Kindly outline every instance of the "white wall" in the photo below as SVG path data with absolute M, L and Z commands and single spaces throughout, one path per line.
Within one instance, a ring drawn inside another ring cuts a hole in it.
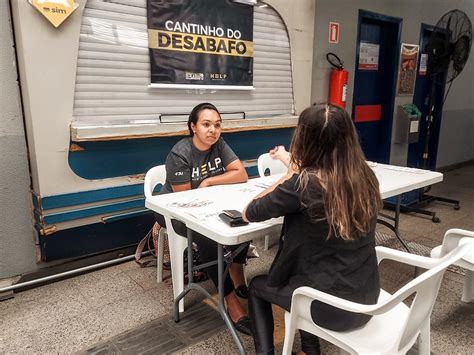
M 36 269 L 35 244 L 30 207 L 29 187 L 30 183 L 26 144 L 23 125 L 23 120 L 20 105 L 16 66 L 15 62 L 9 6 L 7 1 L 0 1 L 0 145 L 0 279 Z
M 401 41 L 405 43 L 419 44 L 419 40 L 421 23 L 435 25 L 442 15 L 453 9 L 459 9 L 465 12 L 474 23 L 474 0 L 468 0 L 355 0 L 316 0 L 315 33 L 312 97 L 313 102 L 327 101 L 327 95 L 330 67 L 325 58 L 326 52 L 336 52 L 345 62 L 345 67 L 349 72 L 349 83 L 347 103 L 347 108 L 350 113 L 352 109 L 353 86 L 359 9 L 380 13 L 385 15 L 398 17 L 403 19 Z M 472 81 L 474 74 L 474 53 L 471 49 L 471 55 L 462 73 L 455 81 L 444 107 L 437 160 L 437 167 L 440 168 L 474 159 L 474 93 Z M 330 21 L 341 23 L 339 44 L 328 44 L 328 26 Z M 411 102 L 413 97 L 396 97 L 395 106 Z M 398 159 L 404 153 L 406 162 L 406 152 L 397 151 L 399 147 L 395 147 L 392 143 L 392 155 Z

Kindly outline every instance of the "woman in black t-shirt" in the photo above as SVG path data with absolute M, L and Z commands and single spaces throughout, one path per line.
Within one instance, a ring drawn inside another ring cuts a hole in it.
M 250 283 L 249 308 L 257 354 L 274 354 L 272 303 L 290 311 L 292 292 L 300 286 L 308 286 L 351 301 L 367 304 L 376 304 L 380 289 L 374 237 L 377 214 L 382 205 L 377 179 L 365 160 L 353 123 L 346 111 L 334 105 L 316 105 L 308 108 L 302 112 L 295 130 L 290 150 L 291 155 L 279 146 L 269 153 L 289 166 L 288 173 L 274 185 L 261 193 L 244 209 L 243 218 L 249 221 L 262 221 L 274 217 L 285 216 L 279 250 L 268 274 L 255 277 Z M 315 300 L 311 306 L 311 315 L 315 323 L 329 329 L 340 331 L 356 328 L 366 323 L 371 317 L 341 310 Z M 319 354 L 319 345 L 317 336 L 301 331 L 303 353 Z
M 172 149 L 166 158 L 166 182 L 159 194 L 183 191 L 217 185 L 230 184 L 246 182 L 248 178 L 245 168 L 234 152 L 221 137 L 221 128 L 222 120 L 219 112 L 215 106 L 209 103 L 202 103 L 193 108 L 189 116 L 188 125 L 190 136 L 179 141 Z M 237 330 L 247 334 L 251 334 L 249 318 L 236 295 L 246 299 L 247 293 L 243 269 L 248 249 L 248 242 L 246 247 L 234 257 L 227 276 L 224 280 L 224 293 L 228 312 Z M 193 241 L 198 245 L 202 262 L 206 263 L 217 259 L 217 246 L 215 242 L 197 233 L 193 233 Z M 218 281 L 218 266 L 214 265 L 206 268 L 206 271 L 217 287 Z M 173 219 L 173 227 L 178 234 L 186 236 L 186 226 L 182 223 Z M 163 216 L 155 214 L 157 221 L 162 226 L 166 226 Z M 236 250 L 240 245 L 226 247 L 230 250 Z

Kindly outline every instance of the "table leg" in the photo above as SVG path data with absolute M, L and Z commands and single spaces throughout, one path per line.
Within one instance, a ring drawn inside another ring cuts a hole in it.
M 379 213 L 379 217 L 382 217 L 391 221 L 393 221 L 393 225 L 392 223 L 382 219 L 378 218 L 377 222 L 385 226 L 394 232 L 395 236 L 406 250 L 411 253 L 411 251 L 408 246 L 405 242 L 401 237 L 399 231 L 400 208 L 401 206 L 401 197 L 399 194 L 396 198 L 395 211 L 395 216 L 393 217 L 389 215 L 381 213 Z
M 188 261 L 187 259 L 188 267 L 188 284 L 192 284 L 193 282 L 193 232 L 191 229 L 187 229 L 188 248 L 187 249 Z
M 184 290 L 178 295 L 174 301 L 174 318 L 175 322 L 179 322 L 180 318 L 179 311 L 179 304 L 180 300 L 184 298 L 187 293 L 193 288 L 193 260 L 192 255 L 193 237 L 192 230 L 187 229 L 187 235 L 188 245 L 187 249 L 188 259 L 188 285 L 184 287 Z
M 409 253 L 412 253 L 408 246 L 402 238 L 400 237 L 399 232 L 399 221 L 400 213 L 401 199 L 401 195 L 398 195 L 396 199 L 395 214 L 395 225 L 394 223 L 395 234 L 400 242 Z M 418 276 L 422 273 L 421 269 L 419 267 L 415 267 L 414 278 Z
M 218 275 L 218 283 L 217 287 L 219 296 L 219 301 L 217 305 L 211 295 L 203 288 L 199 285 L 193 282 L 193 268 L 194 268 L 192 255 L 193 231 L 189 229 L 187 230 L 188 248 L 188 283 L 184 289 L 184 291 L 178 295 L 174 301 L 174 318 L 175 322 L 179 322 L 180 318 L 179 311 L 179 303 L 192 288 L 205 294 L 216 306 L 224 321 L 229 329 L 234 340 L 239 350 L 240 354 L 246 354 L 246 352 L 241 341 L 225 308 L 224 291 L 224 276 L 225 270 L 223 266 L 224 263 L 223 246 L 217 242 L 217 253 Z
M 400 242 L 407 251 L 411 253 L 411 251 L 405 242 L 401 237 L 399 233 L 399 223 L 400 213 L 401 199 L 401 195 L 398 195 L 396 198 L 395 214 L 394 227 L 394 231 L 396 236 Z
M 222 317 L 230 331 L 233 338 L 239 350 L 240 354 L 246 354 L 246 353 L 239 336 L 236 331 L 230 318 L 226 310 L 224 300 L 224 279 L 223 256 L 223 246 L 219 243 L 217 244 L 218 258 L 218 283 L 219 303 L 218 308 L 219 306 L 219 311 Z
M 223 306 L 223 307 L 225 311 L 224 302 L 224 286 L 223 264 L 223 249 L 222 245 L 219 243 L 217 244 L 218 268 L 218 286 L 219 302 L 219 306 Z

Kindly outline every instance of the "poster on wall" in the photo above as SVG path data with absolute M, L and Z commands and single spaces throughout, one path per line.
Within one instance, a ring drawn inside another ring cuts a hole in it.
M 360 44 L 359 57 L 358 70 L 378 70 L 379 62 L 379 54 L 380 46 L 377 44 L 361 42 Z
M 253 90 L 253 6 L 233 2 L 225 0 L 181 0 L 175 1 L 147 0 L 148 40 L 149 45 L 151 80 L 150 87 L 175 88 L 193 88 L 216 89 Z
M 410 44 L 402 43 L 401 45 L 400 64 L 398 74 L 398 84 L 397 95 L 413 95 L 414 91 L 416 75 L 417 63 L 419 49 L 419 45 Z
M 421 76 L 425 76 L 427 73 L 427 72 L 428 54 L 424 53 L 422 53 L 420 58 L 420 62 L 418 74 Z

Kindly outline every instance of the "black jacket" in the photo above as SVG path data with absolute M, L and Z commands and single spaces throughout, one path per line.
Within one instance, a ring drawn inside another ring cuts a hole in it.
M 346 241 L 336 236 L 328 237 L 328 230 L 329 226 L 325 217 L 324 207 L 320 188 L 316 187 L 311 189 L 311 196 L 303 197 L 317 203 L 311 217 L 298 188 L 298 174 L 294 174 L 291 178 L 278 186 L 275 190 L 263 197 L 253 201 L 247 208 L 247 216 L 250 221 L 262 221 L 274 217 L 284 216 L 284 223 L 281 236 L 279 249 L 269 272 L 268 287 L 278 287 L 290 284 L 296 287 L 307 286 L 359 303 L 370 304 L 376 303 L 380 291 L 378 269 L 375 250 L 375 233 L 376 217 L 371 222 L 371 227 L 368 234 L 352 241 Z M 335 323 L 331 320 L 328 325 L 322 317 L 334 317 L 334 308 L 313 302 L 313 307 L 320 307 L 318 311 L 312 312 L 314 321 L 319 324 L 336 330 L 345 329 L 350 322 L 346 316 Z M 371 317 L 362 317 L 356 323 L 365 323 Z M 347 315 L 350 312 L 341 312 Z

